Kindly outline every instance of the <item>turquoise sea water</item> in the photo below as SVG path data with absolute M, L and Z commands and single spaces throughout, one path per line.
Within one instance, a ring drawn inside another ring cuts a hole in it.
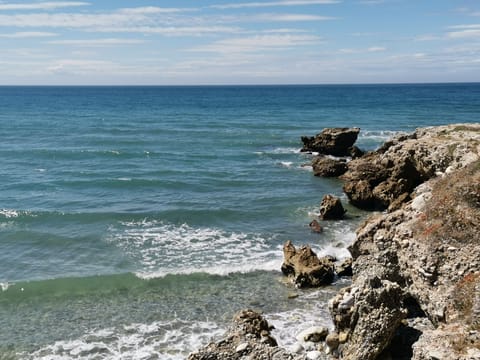
M 346 256 L 345 248 L 354 238 L 354 229 L 366 214 L 348 206 L 349 216 L 345 221 L 326 223 L 324 234 L 312 234 L 307 225 L 316 215 L 322 195 L 333 192 L 347 202 L 338 180 L 314 178 L 307 165 L 311 155 L 299 153 L 301 135 L 313 135 L 325 127 L 354 126 L 362 128 L 357 145 L 372 150 L 398 131 L 411 131 L 418 127 L 459 122 L 479 122 L 480 112 L 480 84 L 428 85 L 180 87 L 0 87 L 0 356 L 53 359 L 87 358 L 178 359 L 223 332 L 235 311 L 248 306 L 262 311 L 277 328 L 275 334 L 285 347 L 292 343 L 294 334 L 308 323 L 329 325 L 325 302 L 341 284 L 319 290 L 301 292 L 298 298 L 288 299 L 295 290 L 283 283 L 279 270 L 282 259 L 281 245 L 290 238 L 295 244 L 311 243 L 317 252 Z

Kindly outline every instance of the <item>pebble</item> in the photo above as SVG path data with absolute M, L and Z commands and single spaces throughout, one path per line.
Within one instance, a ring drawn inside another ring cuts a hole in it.
M 242 343 L 237 346 L 235 351 L 238 353 L 244 352 L 248 348 L 249 344 L 246 342 L 244 343 Z
M 322 355 L 322 353 L 320 351 L 316 350 L 315 351 L 311 351 L 306 354 L 307 359 L 312 360 L 314 360 L 321 359 Z
M 295 354 L 299 354 L 303 352 L 304 350 L 304 348 L 301 344 L 297 342 L 290 348 L 290 351 Z

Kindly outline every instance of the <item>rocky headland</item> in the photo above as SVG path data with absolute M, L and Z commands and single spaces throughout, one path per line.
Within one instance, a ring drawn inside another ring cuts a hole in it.
M 359 129 L 329 129 L 312 138 L 303 137 L 304 151 L 319 152 L 319 157 L 313 159 L 313 166 L 327 157 L 328 167 L 332 166 L 331 160 L 340 163 L 343 188 L 351 203 L 358 207 L 376 211 L 359 227 L 355 241 L 349 247 L 353 264 L 352 284 L 342 289 L 328 304 L 335 330 L 317 337 L 317 352 L 290 354 L 277 346 L 260 314 L 251 315 L 261 325 L 254 335 L 246 329 L 245 316 L 236 317 L 235 324 L 223 340 L 209 345 L 188 359 L 313 359 L 328 358 L 368 360 L 379 359 L 403 359 L 432 360 L 452 359 L 469 360 L 480 359 L 480 124 L 456 124 L 443 126 L 418 129 L 414 133 L 400 135 L 388 141 L 378 150 L 361 155 L 354 145 Z M 282 270 L 299 287 L 320 285 L 331 282 L 338 271 L 332 258 L 318 259 L 308 245 L 296 249 L 290 242 L 284 245 L 285 260 Z M 344 159 L 332 159 L 329 155 L 349 157 Z M 332 176 L 328 170 L 325 175 L 316 172 L 316 176 Z M 340 150 L 335 143 L 345 144 Z M 346 132 L 342 137 L 334 136 Z

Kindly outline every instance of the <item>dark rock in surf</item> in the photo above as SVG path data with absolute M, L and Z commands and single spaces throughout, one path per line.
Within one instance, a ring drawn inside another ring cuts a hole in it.
M 346 211 L 343 207 L 340 199 L 332 195 L 325 195 L 320 205 L 320 218 L 323 220 L 335 220 L 342 219 Z

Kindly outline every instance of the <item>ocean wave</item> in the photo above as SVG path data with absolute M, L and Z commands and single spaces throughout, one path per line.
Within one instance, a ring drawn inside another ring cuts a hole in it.
M 129 257 L 134 259 L 140 268 L 136 273 L 140 278 L 148 278 L 163 277 L 170 274 L 181 274 L 204 273 L 220 275 L 225 275 L 236 272 L 244 273 L 260 270 L 273 270 L 278 269 L 282 259 L 282 253 L 274 235 L 266 236 L 262 234 L 235 232 L 231 232 L 215 228 L 196 228 L 186 224 L 176 225 L 159 221 L 145 219 L 141 221 L 122 222 L 110 228 L 110 234 L 106 240 L 117 246 Z
M 359 140 L 365 139 L 381 141 L 385 141 L 391 138 L 400 134 L 401 134 L 405 133 L 401 131 L 387 130 L 362 130 L 359 134 Z
M 20 354 L 22 358 L 47 360 L 74 359 L 100 359 L 104 360 L 121 358 L 130 359 L 146 359 L 157 358 L 167 360 L 176 360 L 185 359 L 188 354 L 205 344 L 213 338 L 216 338 L 223 334 L 225 330 L 215 323 L 206 321 L 202 322 L 194 322 L 179 320 L 156 322 L 145 324 L 132 324 L 118 328 L 109 328 L 92 331 L 77 339 L 65 341 L 59 341 L 28 354 Z
M 300 148 L 286 147 L 280 147 L 271 149 L 267 150 L 253 152 L 257 155 L 261 155 L 278 154 L 300 154 L 301 149 Z

